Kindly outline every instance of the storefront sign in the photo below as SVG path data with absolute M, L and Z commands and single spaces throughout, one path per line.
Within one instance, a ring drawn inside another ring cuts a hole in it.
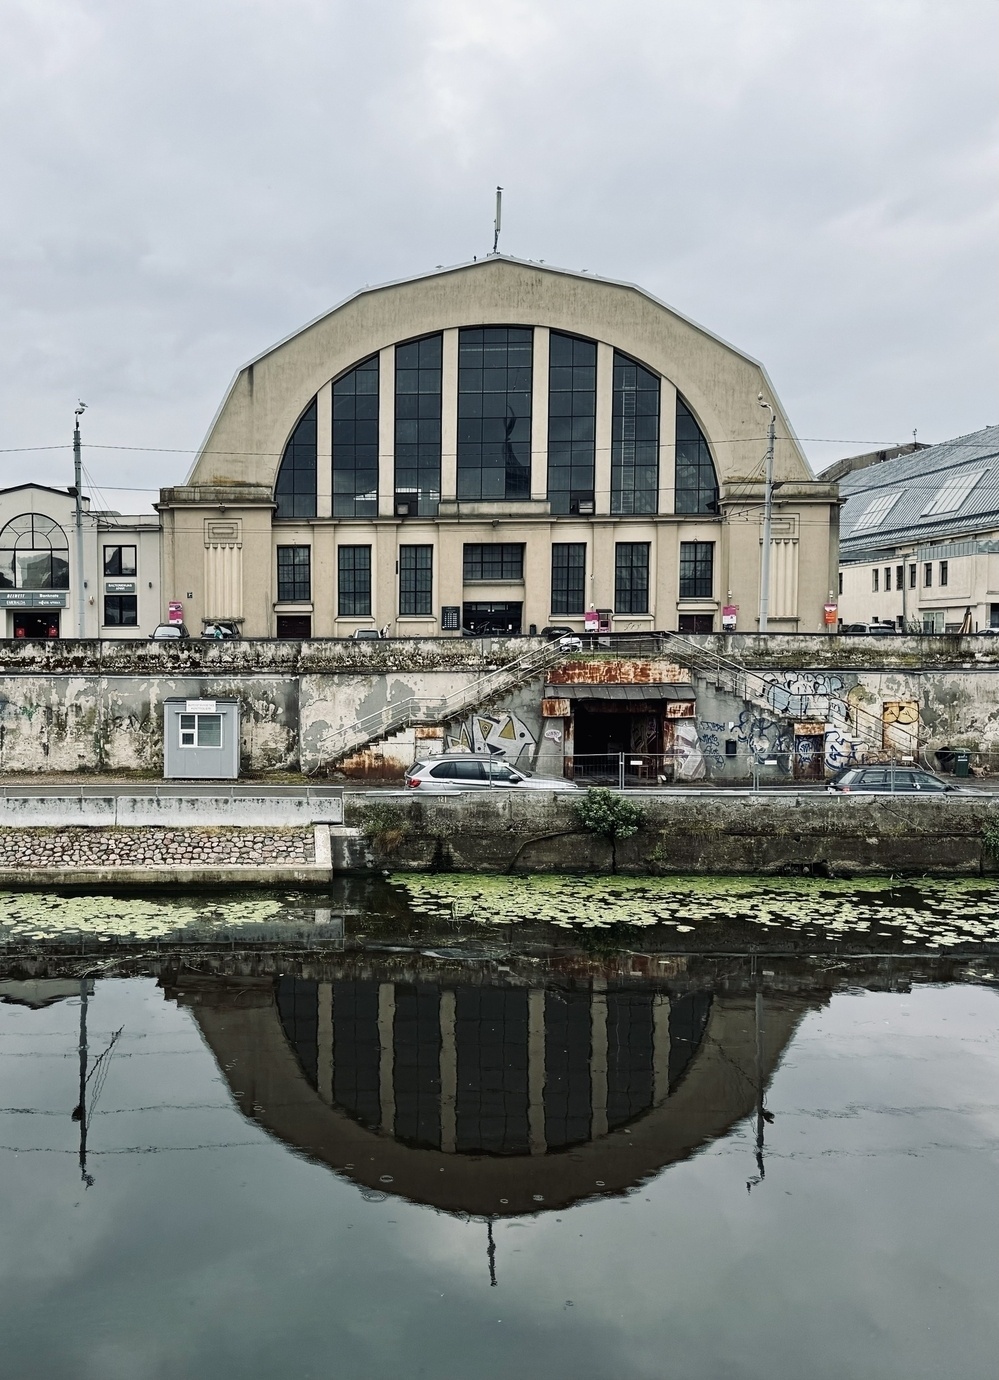
M 0 590 L 0 608 L 18 609 L 29 608 L 67 608 L 68 594 L 64 591 L 40 591 Z
M 136 583 L 133 581 L 105 581 L 105 593 L 114 594 L 134 594 L 136 591 Z
M 212 714 L 216 713 L 216 701 L 212 700 L 186 700 L 185 712 L 191 714 L 191 713 Z

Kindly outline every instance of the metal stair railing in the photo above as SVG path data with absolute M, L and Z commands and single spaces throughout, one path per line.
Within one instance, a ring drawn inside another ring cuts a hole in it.
M 695 675 L 712 681 L 720 688 L 764 711 L 773 719 L 787 723 L 799 721 L 801 717 L 773 705 L 767 697 L 767 690 L 772 684 L 767 673 L 748 670 L 729 658 L 690 642 L 677 634 L 669 634 L 666 649 L 674 654 L 677 660 Z M 831 710 L 823 717 L 846 736 L 876 752 L 891 751 L 884 747 L 884 726 L 882 718 L 859 705 L 850 705 L 847 719 Z M 900 753 L 918 759 L 925 742 L 919 735 L 919 728 L 909 729 L 902 725 L 895 725 L 892 730 Z M 823 693 L 810 698 L 827 698 Z
M 533 675 L 570 655 L 574 649 L 561 647 L 558 641 L 536 648 L 505 666 L 499 667 L 461 689 L 433 699 L 413 695 L 395 705 L 389 705 L 335 732 L 331 743 L 309 775 L 315 775 L 324 767 L 372 743 L 415 724 L 439 724 L 466 711 L 479 707 L 495 695 L 516 686 Z

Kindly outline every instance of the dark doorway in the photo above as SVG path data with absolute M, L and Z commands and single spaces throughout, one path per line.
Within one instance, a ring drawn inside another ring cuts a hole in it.
M 522 603 L 465 602 L 462 609 L 462 621 L 463 631 L 469 635 L 484 635 L 495 634 L 520 635 L 522 628 Z
M 60 634 L 60 616 L 58 612 L 48 612 L 40 614 L 16 613 L 13 617 L 13 637 L 20 639 L 37 639 L 58 638 Z
M 705 634 L 713 632 L 713 614 L 679 614 L 678 619 L 678 633 Z
M 795 736 L 794 745 L 793 775 L 795 780 L 822 780 L 825 774 L 824 731 L 816 734 L 801 734 Z
M 276 620 L 277 626 L 277 637 L 288 639 L 308 639 L 312 637 L 311 624 L 311 617 L 307 615 L 278 615 Z
M 623 752 L 662 753 L 661 721 L 660 714 L 646 709 L 641 712 L 628 712 L 612 701 L 602 705 L 598 703 L 576 703 L 574 720 L 574 749 L 576 756 L 617 754 Z

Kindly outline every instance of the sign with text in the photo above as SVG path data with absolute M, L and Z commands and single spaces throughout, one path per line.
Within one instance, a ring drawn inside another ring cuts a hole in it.
M 183 603 L 176 601 L 170 601 L 168 604 L 168 621 L 171 623 L 182 623 L 184 614 Z
M 186 700 L 185 712 L 189 713 L 215 714 L 216 710 L 216 700 Z
M 68 596 L 66 592 L 51 591 L 0 590 L 0 608 L 20 609 L 25 608 L 67 608 Z

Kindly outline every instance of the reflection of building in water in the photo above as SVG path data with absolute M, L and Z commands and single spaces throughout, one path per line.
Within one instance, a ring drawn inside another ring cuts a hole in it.
M 351 973 L 345 960 L 327 981 L 290 977 L 273 980 L 214 979 L 184 992 L 243 1112 L 288 1143 L 371 1189 L 394 1192 L 441 1209 L 485 1215 L 511 1215 L 629 1189 L 727 1131 L 757 1105 L 758 1068 L 768 1079 L 809 1000 L 783 997 L 767 1015 L 760 1059 L 754 998 L 627 979 L 550 980 L 543 985 L 484 985 L 479 974 L 406 973 L 411 980 L 381 980 L 377 972 Z

